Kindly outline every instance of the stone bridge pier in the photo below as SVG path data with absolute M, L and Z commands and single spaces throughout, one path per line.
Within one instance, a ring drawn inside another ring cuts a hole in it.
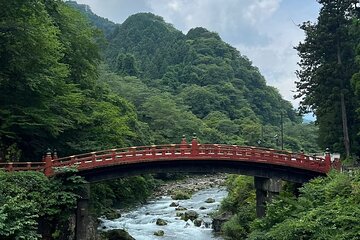
M 90 196 L 90 184 L 86 183 L 78 194 L 79 194 L 80 198 L 78 199 L 76 213 L 76 225 L 75 232 L 76 240 L 88 240 L 93 239 L 96 237 L 91 235 L 95 234 L 89 229 L 92 228 L 91 224 L 89 208 L 90 208 L 89 204 Z
M 256 213 L 257 217 L 261 217 L 265 216 L 266 203 L 269 202 L 276 196 L 280 193 L 282 187 L 282 183 L 281 179 L 275 178 L 254 177 L 254 183 L 256 191 Z

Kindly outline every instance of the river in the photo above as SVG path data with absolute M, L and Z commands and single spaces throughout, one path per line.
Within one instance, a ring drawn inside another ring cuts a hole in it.
M 175 207 L 170 207 L 170 204 L 175 201 L 169 196 L 162 196 L 128 212 L 122 213 L 122 216 L 118 219 L 112 220 L 102 219 L 103 222 L 100 228 L 113 229 L 124 229 L 137 240 L 149 240 L 154 239 L 175 240 L 187 240 L 192 239 L 201 240 L 218 239 L 216 240 L 224 239 L 219 236 L 214 236 L 211 226 L 212 219 L 208 215 L 218 209 L 221 201 L 227 194 L 227 191 L 222 187 L 216 187 L 197 191 L 189 200 L 177 200 L 180 206 L 184 207 L 189 210 L 194 210 L 199 214 L 199 218 L 203 219 L 203 223 L 200 227 L 196 227 L 190 220 L 186 222 L 177 217 Z M 164 226 L 155 225 L 158 218 L 165 220 L 168 224 Z M 166 233 L 161 237 L 154 236 L 154 232 L 159 230 L 162 230 Z M 211 198 L 215 199 L 215 203 L 204 203 L 207 198 Z M 200 209 L 201 207 L 206 209 Z

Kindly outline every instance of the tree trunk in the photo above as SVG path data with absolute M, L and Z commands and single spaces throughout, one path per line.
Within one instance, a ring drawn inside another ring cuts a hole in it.
M 345 101 L 345 99 L 343 90 L 343 78 L 342 80 L 339 73 L 340 86 L 340 90 L 341 110 L 342 123 L 343 135 L 344 145 L 345 149 L 346 157 L 349 157 L 350 155 L 350 143 L 348 131 L 347 116 Z M 341 71 L 342 67 L 342 63 L 340 51 L 340 42 L 338 38 L 337 45 L 337 58 L 339 67 L 339 71 Z
M 346 155 L 346 157 L 349 157 L 350 155 L 350 144 L 348 131 L 347 118 L 345 102 L 344 95 L 343 91 L 342 90 L 340 94 L 341 96 L 341 105 L 342 123 L 344 139 L 344 143 Z

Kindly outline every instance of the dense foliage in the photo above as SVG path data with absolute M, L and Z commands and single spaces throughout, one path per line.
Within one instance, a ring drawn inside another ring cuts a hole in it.
M 95 40 L 97 33 L 79 13 L 59 0 L 47 1 L 43 0 L 23 1 L 0 1 L 1 9 L 9 9 L 0 13 L 0 62 L 1 66 L 0 73 L 0 157 L 3 161 L 32 160 L 40 160 L 43 152 L 47 147 L 56 147 L 61 155 L 69 154 L 97 149 L 134 144 L 141 142 L 141 136 L 136 133 L 138 125 L 136 114 L 132 105 L 118 95 L 112 93 L 107 86 L 98 81 L 98 66 L 100 62 L 100 54 Z
M 63 222 L 67 221 L 70 215 L 75 209 L 79 191 L 81 191 L 81 184 L 84 181 L 79 177 L 69 175 L 62 178 L 49 179 L 41 173 L 35 172 L 29 172 L 7 173 L 0 171 L 0 239 L 7 240 L 34 239 L 40 239 L 40 233 L 44 230 L 50 234 L 56 234 L 59 227 Z M 39 229 L 39 223 L 42 223 L 41 229 Z
M 351 239 L 355 240 L 360 238 L 360 210 L 359 206 L 360 202 L 360 171 L 351 174 L 334 172 L 323 178 L 318 178 L 313 180 L 300 189 L 300 195 L 298 198 L 292 197 L 282 197 L 267 206 L 267 215 L 262 219 L 255 221 L 249 239 L 258 240 L 272 240 L 277 239 L 281 240 L 300 239 Z
M 359 43 L 359 16 L 358 1 L 354 0 L 317 0 L 321 5 L 319 16 L 316 23 L 305 22 L 301 27 L 305 32 L 306 36 L 305 41 L 298 45 L 297 49 L 301 59 L 299 63 L 301 69 L 298 73 L 299 80 L 297 84 L 298 93 L 296 97 L 302 97 L 301 108 L 303 112 L 310 110 L 314 111 L 317 117 L 317 122 L 319 126 L 319 141 L 321 148 L 331 147 L 331 150 L 343 153 L 348 157 L 353 154 L 359 156 L 359 115 L 355 110 L 359 108 L 358 93 L 358 77 L 359 65 L 355 64 L 357 60 L 356 49 Z M 351 82 L 352 76 L 354 76 L 352 85 Z
M 222 229 L 225 239 L 278 240 L 307 239 L 351 239 L 355 240 L 360 238 L 360 172 L 356 171 L 351 173 L 341 173 L 333 171 L 326 177 L 319 177 L 303 185 L 299 190 L 299 196 L 294 195 L 294 185 L 286 183 L 280 195 L 274 200 L 266 206 L 266 216 L 260 219 L 256 219 L 255 214 L 255 191 L 252 178 L 241 176 L 232 176 L 228 179 L 227 186 L 230 194 L 223 200 L 219 213 L 226 212 L 233 214 L 233 217 L 223 225 Z
M 233 215 L 222 227 L 223 234 L 226 239 L 246 239 L 246 238 L 250 232 L 250 224 L 255 220 L 256 216 L 255 191 L 253 178 L 248 176 L 243 176 L 231 175 L 227 180 L 227 188 L 229 192 L 228 196 L 222 201 L 220 210 L 218 214 L 222 214 L 225 213 Z
M 137 176 L 126 178 L 119 179 L 115 181 L 107 181 L 96 183 L 91 185 L 91 201 L 90 201 L 92 212 L 98 216 L 104 215 L 110 218 L 114 211 L 113 208 L 121 208 L 133 206 L 140 203 L 145 203 L 148 198 L 151 194 L 157 185 L 157 181 L 150 175 L 145 175 L 143 176 Z

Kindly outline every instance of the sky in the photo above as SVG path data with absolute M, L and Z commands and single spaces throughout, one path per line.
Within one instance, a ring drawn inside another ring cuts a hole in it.
M 283 97 L 297 107 L 300 100 L 293 100 L 296 77 L 295 73 L 299 59 L 294 47 L 305 38 L 303 31 L 299 29 L 298 25 L 305 21 L 316 21 L 320 6 L 315 0 L 77 0 L 77 2 L 89 5 L 94 13 L 117 23 L 122 23 L 128 16 L 140 12 L 150 12 L 163 17 L 165 21 L 170 23 L 185 34 L 193 27 L 204 27 L 211 31 L 217 32 L 224 41 L 237 48 L 241 54 L 247 56 L 260 71 L 265 78 L 268 84 L 277 88 Z

